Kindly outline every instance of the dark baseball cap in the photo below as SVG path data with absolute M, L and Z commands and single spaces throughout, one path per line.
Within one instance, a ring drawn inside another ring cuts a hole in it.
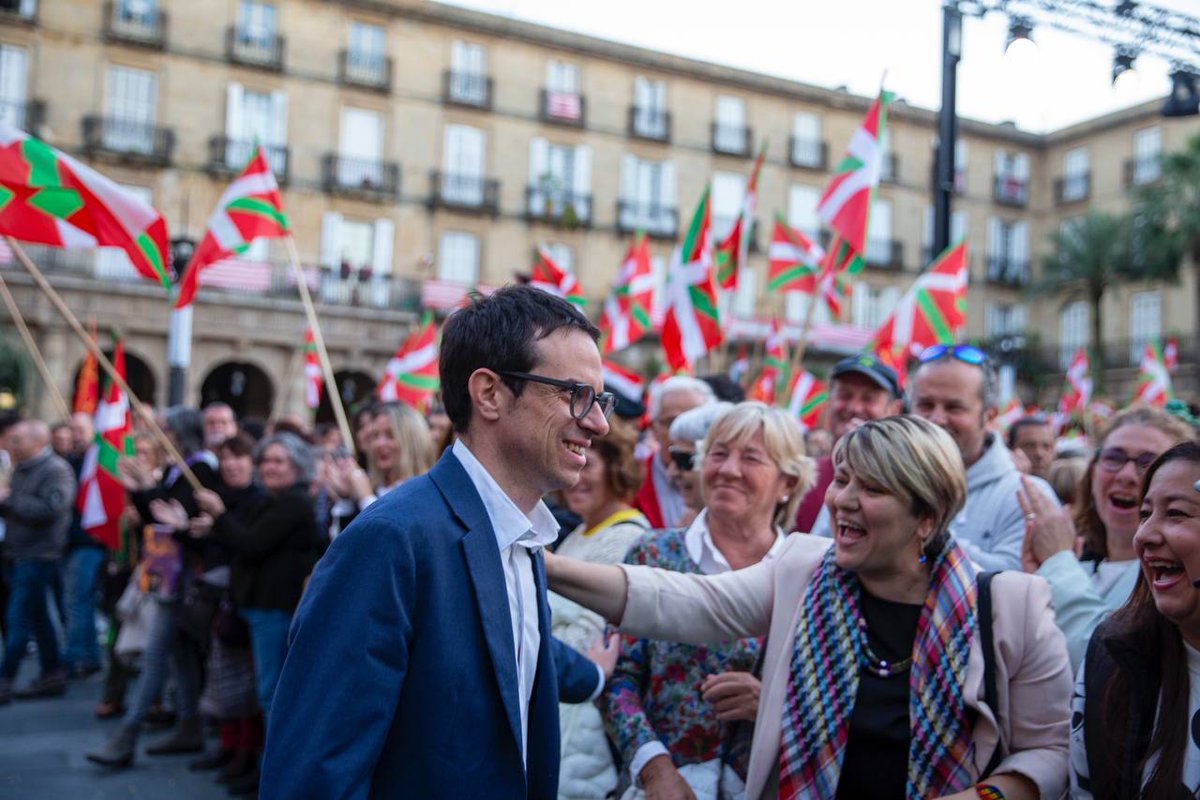
M 896 372 L 873 355 L 869 354 L 862 354 L 842 359 L 834 365 L 830 373 L 830 381 L 849 373 L 858 373 L 868 378 L 878 385 L 886 390 L 895 398 L 901 398 L 901 393 Z

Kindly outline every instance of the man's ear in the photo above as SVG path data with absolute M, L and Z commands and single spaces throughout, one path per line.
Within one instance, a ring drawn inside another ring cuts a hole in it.
M 984 426 L 989 428 L 998 415 L 999 411 L 996 407 L 992 407 L 985 410 L 983 415 L 984 421 Z
M 486 368 L 481 368 L 474 371 L 468 379 L 468 392 L 472 407 L 472 414 L 489 421 L 496 421 L 501 417 L 511 399 L 510 392 L 496 373 Z

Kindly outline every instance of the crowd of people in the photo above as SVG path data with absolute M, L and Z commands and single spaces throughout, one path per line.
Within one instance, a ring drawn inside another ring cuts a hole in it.
M 729 379 L 675 376 L 653 385 L 645 402 L 604 388 L 594 326 L 565 301 L 528 287 L 508 287 L 457 312 L 442 332 L 440 400 L 422 412 L 396 402 L 354 410 L 351 444 L 331 425 L 239 420 L 227 404 L 166 408 L 158 421 L 183 463 L 171 461 L 144 430 L 117 466 L 128 495 L 119 548 L 107 549 L 83 533 L 74 504 L 83 455 L 94 437 L 87 414 L 55 424 L 9 417 L 0 436 L 12 467 L 0 490 L 5 535 L 4 656 L 0 700 L 63 695 L 70 679 L 106 671 L 95 716 L 114 721 L 86 758 L 111 770 L 130 766 L 145 727 L 172 724 L 145 754 L 196 753 L 191 768 L 214 770 L 233 794 L 288 797 L 785 798 L 1177 798 L 1200 792 L 1200 588 L 1200 430 L 1187 412 L 1137 406 L 1119 411 L 1089 435 L 1060 440 L 1052 419 L 1033 414 L 1000 431 L 997 371 L 987 353 L 969 344 L 937 345 L 922 352 L 905 380 L 870 354 L 835 363 L 822 427 L 804 433 L 788 411 L 744 399 Z M 12 686 L 32 639 L 41 672 L 23 687 Z

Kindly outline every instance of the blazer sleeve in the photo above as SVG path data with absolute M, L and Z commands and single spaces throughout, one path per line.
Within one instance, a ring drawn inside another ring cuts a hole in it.
M 589 701 L 597 694 L 603 681 L 603 673 L 598 665 L 563 642 L 556 637 L 552 637 L 551 644 L 558 685 L 559 701 L 566 703 L 581 703 Z
M 1008 667 L 1007 706 L 1011 736 L 1007 749 L 1008 754 L 996 769 L 997 773 L 1011 772 L 1022 774 L 1037 783 L 1041 797 L 1059 797 L 1067 787 L 1069 760 L 1068 754 L 1070 703 L 1073 681 L 1064 639 L 1054 621 L 1049 589 L 1041 578 L 1024 579 L 1023 626 L 1014 629 L 1014 635 L 1021 638 L 1020 642 L 997 640 L 997 646 Z
M 263 759 L 260 796 L 265 800 L 303 798 L 326 800 L 367 799 L 373 774 L 393 722 L 397 702 L 404 685 L 413 631 L 418 566 L 412 550 L 412 538 L 395 523 L 376 517 L 335 540 L 315 570 L 290 630 L 290 646 L 276 690 Z

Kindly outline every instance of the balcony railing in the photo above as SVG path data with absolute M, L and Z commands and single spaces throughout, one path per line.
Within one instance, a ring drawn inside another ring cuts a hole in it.
M 543 122 L 583 128 L 585 126 L 586 110 L 586 98 L 576 92 L 561 92 L 542 89 L 539 94 L 539 102 L 540 116 Z
M 899 270 L 903 269 L 903 243 L 897 240 L 887 239 L 875 239 L 867 238 L 866 243 L 865 261 L 868 266 L 882 269 Z
M 986 278 L 990 283 L 1015 287 L 1022 287 L 1029 283 L 1030 275 L 1030 261 L 997 256 L 988 256 L 986 263 Z
M 84 150 L 90 153 L 106 153 L 164 165 L 170 163 L 175 143 L 175 135 L 172 128 L 157 126 L 152 123 L 94 116 L 85 116 L 82 124 L 83 130 Z
M 397 279 L 390 275 L 375 275 L 369 267 L 356 269 L 344 263 L 340 269 L 321 270 L 319 288 L 317 292 L 324 303 L 332 305 L 403 311 L 418 311 L 421 303 L 420 282 L 412 279 Z
M 391 57 L 375 54 L 366 54 L 341 49 L 338 56 L 339 72 L 339 79 L 343 84 L 356 86 L 386 92 L 390 91 L 392 82 L 392 61 Z
M 565 227 L 590 227 L 592 220 L 592 200 L 591 195 L 540 186 L 529 186 L 526 190 L 526 215 L 528 219 L 559 224 Z
M 0 0 L 0 22 L 13 22 L 25 24 L 36 24 L 37 9 L 38 5 L 37 0 Z
M 827 168 L 828 152 L 828 147 L 826 142 L 819 140 L 799 138 L 792 136 L 789 140 L 789 159 L 792 166 L 811 169 L 823 170 Z
M 251 157 L 255 143 L 252 141 L 231 139 L 225 136 L 214 136 L 209 139 L 209 150 L 208 171 L 217 174 L 236 174 L 244 168 Z M 287 184 L 290 176 L 290 153 L 288 147 L 280 145 L 262 144 L 263 150 L 269 166 L 279 184 Z
M 398 163 L 380 161 L 357 159 L 336 154 L 326 154 L 322 160 L 322 183 L 325 191 L 354 194 L 378 200 L 398 199 L 400 190 L 400 169 Z
M 226 51 L 228 59 L 232 62 L 277 71 L 282 69 L 285 43 L 284 37 L 277 35 L 256 33 L 231 25 L 226 31 Z
M 1129 159 L 1123 163 L 1124 184 L 1126 188 L 1146 185 L 1158 181 L 1162 175 L 1161 161 L 1158 156 Z
M 127 2 L 114 2 L 110 1 L 105 4 L 104 15 L 104 35 L 109 40 L 155 48 L 164 48 L 167 22 L 167 14 L 155 5 L 149 4 L 140 9 L 134 4 Z
M 993 187 L 993 198 L 996 203 L 1009 206 L 1022 207 L 1027 206 L 1029 194 L 1029 184 L 1027 179 L 1018 178 L 1010 175 L 997 174 L 994 178 Z
M 1056 203 L 1063 204 L 1082 201 L 1089 197 L 1091 189 L 1091 178 L 1090 171 L 1078 174 L 1061 177 L 1055 180 L 1054 186 Z
M 720 154 L 746 157 L 750 155 L 752 137 L 750 127 L 713 122 L 711 128 L 712 139 L 711 144 L 713 152 Z
M 881 182 L 885 183 L 896 184 L 900 183 L 900 163 L 897 154 L 893 152 L 889 152 L 884 154 L 881 165 L 880 178 Z
M 499 213 L 499 181 L 475 175 L 465 175 L 433 171 L 430 173 L 431 185 L 429 203 L 431 207 L 441 207 L 492 214 Z
M 1132 370 L 1140 364 L 1145 344 L 1152 342 L 1162 343 L 1163 337 L 1105 337 L 1103 366 L 1107 369 L 1119 369 Z M 1040 362 L 1064 372 L 1080 345 L 1087 347 L 1094 364 L 1095 360 L 1094 348 L 1087 342 L 1061 343 L 1055 346 L 1045 346 L 1038 349 L 1037 354 Z M 1194 336 L 1177 336 L 1178 354 L 1178 364 L 1183 365 L 1194 364 L 1200 353 L 1200 341 Z
M 963 195 L 966 190 L 966 177 L 965 170 L 960 167 L 956 167 L 953 174 L 953 183 L 952 188 L 955 195 Z M 938 168 L 937 161 L 937 155 L 935 150 L 931 165 L 930 180 L 930 186 L 935 189 L 939 186 L 937 170 Z
M 491 109 L 493 101 L 493 79 L 480 73 L 459 72 L 448 70 L 443 72 L 443 101 L 448 104 L 485 109 Z
M 631 137 L 660 142 L 669 142 L 671 135 L 671 113 L 663 109 L 631 105 L 628 109 L 628 132 Z
M 678 230 L 678 212 L 676 208 L 660 204 L 633 200 L 619 200 L 617 204 L 617 233 L 625 234 L 642 231 L 652 238 L 675 240 Z
M 25 103 L 19 103 L 0 100 L 0 119 L 15 127 L 37 137 L 45 118 L 45 105 L 41 100 L 36 100 Z

